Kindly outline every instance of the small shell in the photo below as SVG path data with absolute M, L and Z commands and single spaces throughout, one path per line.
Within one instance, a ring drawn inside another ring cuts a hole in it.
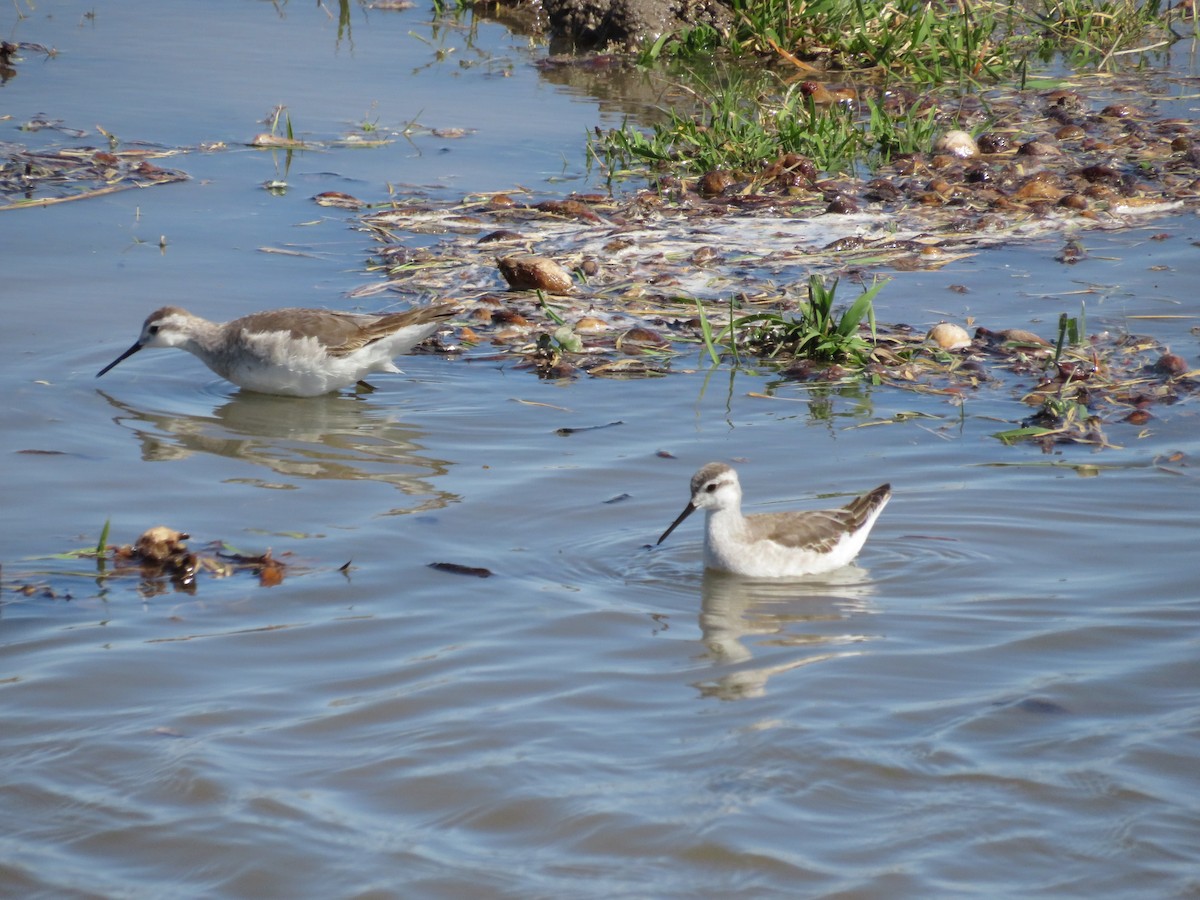
M 989 132 L 981 135 L 978 140 L 978 145 L 981 152 L 987 154 L 995 154 L 1008 152 L 1014 148 L 1010 137 L 1003 133 Z
M 1172 377 L 1177 377 L 1183 375 L 1189 370 L 1186 361 L 1179 355 L 1172 353 L 1166 353 L 1157 360 L 1153 366 L 1154 372 Z
M 1100 113 L 1100 116 L 1112 118 L 1126 118 L 1133 117 L 1138 115 L 1138 111 L 1135 107 L 1125 104 L 1113 104 L 1105 107 Z
M 1006 329 L 996 333 L 1002 341 L 1040 347 L 1049 347 L 1050 343 L 1036 333 L 1027 330 L 1026 329 Z
M 963 349 L 971 345 L 971 338 L 967 331 L 959 325 L 944 322 L 936 325 L 928 332 L 927 339 L 945 350 L 954 350 Z
M 826 208 L 826 212 L 834 214 L 849 214 L 858 212 L 858 206 L 854 199 L 846 195 L 838 193 L 831 201 Z
M 1022 144 L 1017 151 L 1018 155 L 1041 157 L 1062 155 L 1062 151 L 1054 145 L 1044 141 L 1040 141 L 1035 139 Z
M 582 316 L 575 324 L 574 328 L 576 333 L 591 334 L 603 332 L 608 330 L 608 326 L 604 321 L 597 317 L 593 316 Z
M 937 139 L 934 145 L 934 152 L 948 154 L 960 158 L 971 158 L 979 155 L 980 149 L 974 138 L 968 132 L 961 130 L 954 130 L 948 132 Z
M 513 290 L 542 290 L 552 293 L 564 293 L 570 290 L 573 284 L 570 274 L 556 262 L 548 258 L 527 254 L 519 254 L 500 258 L 497 262 L 502 275 Z
M 701 176 L 699 183 L 699 190 L 702 195 L 708 197 L 720 195 L 728 188 L 734 184 L 734 178 L 730 173 L 720 170 L 712 170 Z
M 662 335 L 648 328 L 638 326 L 628 330 L 618 337 L 616 341 L 616 348 L 627 353 L 636 354 L 645 349 L 666 349 L 671 345 Z
M 1056 184 L 1052 178 L 1042 177 L 1038 174 L 1029 178 L 1012 194 L 1015 198 L 1024 201 L 1030 201 L 1045 200 L 1056 201 L 1069 192 Z

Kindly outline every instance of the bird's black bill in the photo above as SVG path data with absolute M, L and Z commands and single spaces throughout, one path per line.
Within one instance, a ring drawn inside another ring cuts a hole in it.
M 670 526 L 666 530 L 656 542 L 656 546 L 661 544 L 672 532 L 675 528 L 685 520 L 691 513 L 695 511 L 697 507 L 689 502 L 682 512 Z
M 120 363 L 141 349 L 143 345 L 139 342 L 136 343 L 110 363 L 100 370 L 95 377 L 99 378 Z

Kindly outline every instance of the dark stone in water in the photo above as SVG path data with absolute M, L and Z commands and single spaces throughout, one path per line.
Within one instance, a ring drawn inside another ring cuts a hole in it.
M 488 569 L 481 567 L 472 567 L 454 563 L 441 562 L 428 563 L 428 567 L 444 572 L 481 578 L 490 577 L 493 573 Z
M 1069 712 L 1064 706 L 1055 702 L 1039 698 L 1025 698 L 1012 705 L 1022 711 L 1042 715 L 1052 715 L 1065 714 Z

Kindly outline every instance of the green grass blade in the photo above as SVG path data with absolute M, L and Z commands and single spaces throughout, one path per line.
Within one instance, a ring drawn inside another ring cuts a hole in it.
M 889 281 L 878 281 L 858 297 L 842 316 L 836 329 L 838 334 L 843 338 L 851 336 L 858 328 L 863 319 L 869 315 L 873 322 L 873 300 L 878 293 Z
M 715 347 L 711 325 L 707 318 L 702 302 L 698 297 L 694 299 L 698 312 L 702 337 L 706 348 L 710 358 L 715 365 L 719 365 L 720 359 Z

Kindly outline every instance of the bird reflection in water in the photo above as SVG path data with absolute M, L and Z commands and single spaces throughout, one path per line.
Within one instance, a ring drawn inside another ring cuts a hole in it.
M 440 509 L 458 500 L 457 496 L 434 488 L 431 480 L 445 474 L 451 463 L 423 455 L 422 431 L 395 420 L 387 409 L 360 402 L 356 397 L 332 394 L 303 400 L 240 391 L 207 415 L 190 415 L 138 407 L 97 391 L 117 412 L 113 422 L 130 431 L 141 446 L 141 459 L 148 461 L 180 460 L 198 454 L 209 454 L 247 462 L 269 471 L 268 477 L 241 480 L 264 487 L 286 489 L 296 487 L 296 480 L 320 479 L 382 481 L 413 497 L 423 498 L 415 507 L 391 511 L 407 513 Z
M 874 588 L 865 569 L 851 565 L 817 579 L 789 581 L 749 579 L 706 569 L 702 582 L 702 603 L 699 622 L 707 658 L 712 664 L 729 670 L 717 677 L 695 683 L 702 696 L 726 700 L 764 696 L 768 680 L 776 675 L 827 660 L 861 654 L 863 643 L 876 637 L 851 628 L 852 621 L 873 610 L 869 598 Z

